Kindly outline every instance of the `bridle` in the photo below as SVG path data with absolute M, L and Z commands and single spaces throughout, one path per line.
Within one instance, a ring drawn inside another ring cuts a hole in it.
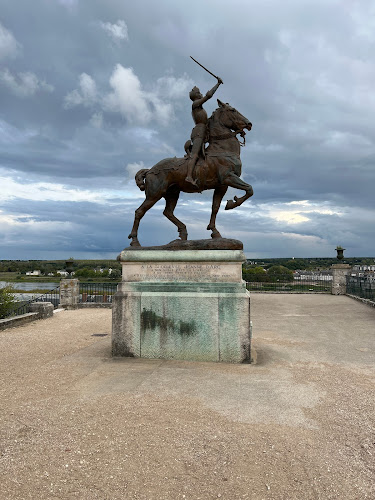
M 245 137 L 246 135 L 244 128 L 239 129 L 235 131 L 231 131 L 225 134 L 218 135 L 216 136 L 211 136 L 210 134 L 210 139 L 213 140 L 224 140 L 232 138 L 236 138 L 238 141 L 241 147 L 246 145 L 246 141 Z M 221 116 L 219 115 L 218 122 L 222 127 L 226 127 L 225 126 L 220 120 Z M 242 143 L 236 136 L 238 134 L 242 137 L 243 141 Z

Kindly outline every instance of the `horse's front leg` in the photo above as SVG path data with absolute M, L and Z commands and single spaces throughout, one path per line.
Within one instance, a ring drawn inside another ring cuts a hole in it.
M 207 226 L 207 230 L 212 230 L 211 238 L 221 238 L 221 234 L 216 228 L 216 217 L 220 207 L 221 202 L 228 188 L 229 187 L 225 185 L 221 185 L 215 189 L 213 197 L 212 205 L 212 209 L 210 221 L 209 225 Z
M 128 237 L 131 241 L 130 246 L 140 247 L 141 246 L 138 240 L 138 230 L 140 221 L 145 214 L 160 198 L 150 200 L 146 198 L 146 199 L 141 205 L 135 212 L 135 217 L 133 226 L 131 232 Z
M 224 180 L 224 184 L 233 188 L 240 189 L 245 191 L 245 195 L 239 198 L 236 196 L 234 196 L 234 200 L 228 200 L 224 210 L 229 210 L 239 206 L 246 200 L 253 195 L 253 189 L 251 185 L 245 182 L 232 172 L 231 171 Z

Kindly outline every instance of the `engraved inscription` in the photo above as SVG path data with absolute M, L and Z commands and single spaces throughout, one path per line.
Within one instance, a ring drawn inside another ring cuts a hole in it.
M 126 263 L 123 269 L 123 281 L 190 281 L 197 282 L 201 281 L 220 282 L 229 282 L 238 281 L 239 276 L 238 267 L 240 272 L 240 266 L 236 265 L 223 265 L 215 263 L 152 263 L 132 264 Z

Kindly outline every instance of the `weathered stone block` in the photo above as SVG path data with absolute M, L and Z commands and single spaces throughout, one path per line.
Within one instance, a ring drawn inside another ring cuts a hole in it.
M 48 302 L 34 302 L 30 304 L 30 312 L 37 312 L 39 316 L 40 319 L 44 319 L 53 316 L 54 307 L 52 303 Z

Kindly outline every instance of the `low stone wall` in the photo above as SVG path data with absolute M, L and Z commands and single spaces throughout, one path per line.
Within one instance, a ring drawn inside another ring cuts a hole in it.
M 50 302 L 34 302 L 30 304 L 30 312 L 34 312 L 38 313 L 38 319 L 43 319 L 54 316 L 53 315 L 54 307 L 52 303 Z
M 375 307 L 375 302 L 365 298 L 350 294 L 347 294 L 347 296 L 363 303 L 366 305 L 373 307 Z
M 44 319 L 53 316 L 54 307 L 52 303 L 48 302 L 35 302 L 30 305 L 30 312 L 28 313 L 3 319 L 0 320 L 0 330 L 4 330 L 8 328 L 15 327 L 34 321 L 40 319 Z
M 112 303 L 107 303 L 101 302 L 95 303 L 97 302 L 81 302 L 83 303 L 78 303 L 74 305 L 63 305 L 63 307 L 60 303 L 60 307 L 62 307 L 67 310 L 72 310 L 88 308 L 112 308 Z
M 33 312 L 35 313 L 28 313 L 21 315 L 3 319 L 0 320 L 0 331 L 8 328 L 15 327 L 34 321 L 40 318 L 39 317 L 38 313 Z

